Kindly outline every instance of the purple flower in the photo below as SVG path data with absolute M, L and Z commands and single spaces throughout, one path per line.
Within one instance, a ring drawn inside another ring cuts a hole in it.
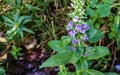
M 120 64 L 119 64 L 115 66 L 116 70 L 119 70 L 120 72 Z
M 81 24 L 78 24 L 75 29 L 76 30 L 78 31 L 81 30 L 82 26 Z
M 71 20 L 68 24 L 68 27 L 67 25 L 66 29 L 68 32 L 71 28 L 72 30 L 73 24 L 73 22 Z
M 78 33 L 74 30 L 73 30 L 68 33 L 68 34 L 73 37 L 76 37 L 74 36 Z
M 77 17 L 76 15 L 73 19 L 73 22 L 77 22 L 79 19 L 78 15 Z
M 87 31 L 89 28 L 88 24 L 84 24 L 83 27 L 83 29 L 84 27 Z
M 73 52 L 76 48 L 74 47 L 72 47 Z
M 85 34 L 84 33 L 89 29 L 89 26 L 86 24 L 84 25 L 78 24 L 75 29 L 81 33 Z
M 77 44 L 78 42 L 78 40 L 77 39 L 73 39 L 72 42 L 73 44 Z
M 87 35 L 82 35 L 81 38 L 83 41 L 88 41 L 89 39 Z

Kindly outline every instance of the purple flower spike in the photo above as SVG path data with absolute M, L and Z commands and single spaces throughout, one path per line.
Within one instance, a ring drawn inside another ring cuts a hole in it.
M 88 36 L 83 36 L 85 35 L 81 36 L 81 39 L 84 41 L 88 41 L 89 40 Z
M 82 27 L 82 25 L 80 24 L 78 24 L 75 29 L 76 31 L 80 31 Z
M 77 44 L 78 42 L 78 40 L 77 39 L 73 39 L 72 42 L 73 44 Z
M 89 28 L 88 24 L 86 24 L 82 27 L 85 28 L 87 31 Z
M 77 16 L 73 18 L 73 22 L 78 22 L 79 18 L 78 16 Z
M 89 28 L 89 26 L 87 24 L 83 25 L 78 24 L 76 27 L 76 30 L 79 31 L 79 32 L 84 34 Z
M 72 32 L 71 30 L 68 34 L 73 37 L 76 37 L 74 36 L 78 33 L 74 30 Z
M 67 25 L 66 29 L 68 32 L 71 28 L 72 30 L 73 24 L 73 22 L 71 20 L 68 24 L 68 27 Z

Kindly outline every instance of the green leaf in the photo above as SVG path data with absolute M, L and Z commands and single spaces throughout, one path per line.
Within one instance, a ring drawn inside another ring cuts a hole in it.
M 100 30 L 92 29 L 88 32 L 89 38 L 89 42 L 94 43 L 99 41 L 103 36 L 103 32 Z
M 94 10 L 90 9 L 92 8 L 87 8 L 86 13 L 92 17 L 93 17 L 95 13 Z
M 95 46 L 94 48 L 90 48 L 94 50 L 91 50 L 91 54 L 89 51 L 90 54 L 87 55 L 87 59 L 89 60 L 93 59 L 97 59 L 101 57 L 103 57 L 110 54 L 109 49 L 106 47 L 100 46 Z M 87 51 L 87 50 L 86 49 L 86 51 Z
M 7 3 L 14 7 L 16 6 L 15 2 L 14 2 L 11 0 L 5 0 Z
M 20 37 L 23 39 L 24 34 L 22 30 L 18 33 L 20 33 Z
M 0 67 L 0 75 L 4 75 L 5 71 L 3 67 Z
M 41 10 L 37 7 L 29 4 L 25 4 L 25 5 L 28 9 L 29 10 L 33 11 L 37 10 Z
M 60 46 L 60 41 L 56 40 L 52 40 L 54 41 L 49 41 L 48 44 L 52 49 L 58 52 L 61 52 L 62 48 Z
M 14 16 L 14 20 L 16 23 L 19 19 L 18 20 L 19 16 L 19 13 L 17 11 L 16 14 Z
M 105 3 L 109 3 L 114 2 L 117 0 L 104 0 Z
M 54 55 L 51 57 L 40 66 L 40 68 L 53 66 L 57 66 L 64 65 L 70 62 L 71 58 L 73 54 L 73 52 L 71 51 L 68 51 L 64 52 L 58 53 Z
M 61 47 L 60 42 L 61 41 L 55 40 L 51 41 L 49 41 L 48 44 L 54 51 L 59 52 L 67 51 L 71 50 L 69 45 L 65 46 L 66 47 Z
M 20 16 L 18 19 L 18 24 L 21 24 L 24 20 L 24 16 Z
M 73 13 L 69 13 L 68 15 L 72 18 L 74 18 L 75 14 Z
M 82 58 L 76 63 L 75 62 L 76 71 L 80 72 L 78 71 L 81 70 L 83 75 L 84 74 L 88 71 L 88 64 L 86 59 Z
M 89 69 L 88 71 L 88 75 L 105 75 L 105 74 L 99 71 L 93 69 Z
M 87 60 L 83 58 L 81 61 L 81 69 L 84 73 L 85 72 L 88 70 L 88 65 Z
M 12 20 L 5 16 L 2 16 L 5 21 L 10 23 L 14 25 L 14 22 Z
M 81 58 L 82 54 L 82 47 L 80 45 L 79 49 L 77 49 L 73 52 L 73 56 L 71 58 L 71 63 L 75 63 Z
M 19 25 L 20 24 L 24 24 L 28 22 L 30 21 L 31 20 L 31 16 L 20 16 L 18 20 Z M 27 22 L 26 21 L 27 19 Z M 29 20 L 29 21 L 28 21 L 28 20 Z
M 7 26 L 11 27 L 15 26 L 14 25 L 10 23 L 6 23 Z
M 12 33 L 16 31 L 16 28 L 15 27 L 11 28 L 11 29 L 7 31 L 7 35 L 8 34 Z
M 23 25 L 31 21 L 31 19 L 26 19 L 28 20 L 24 20 L 22 23 Z
M 110 14 L 111 6 L 112 5 L 105 3 L 107 4 L 100 4 L 98 7 L 97 11 L 100 15 L 100 17 L 105 17 L 109 15 Z
M 17 0 L 17 5 L 21 6 L 19 5 L 21 5 L 21 0 Z
M 24 28 L 20 28 L 23 30 L 30 33 L 35 34 L 34 32 L 29 29 L 25 27 Z
M 62 47 L 64 47 L 69 44 L 72 40 L 73 38 L 69 36 L 64 36 L 62 37 L 60 42 L 61 42 Z
M 21 48 L 17 47 L 14 45 L 12 45 L 12 48 L 10 52 L 14 57 L 16 60 L 20 54 L 20 50 L 23 50 Z
M 105 75 L 119 75 L 119 74 L 112 72 L 107 72 L 109 73 L 105 73 Z
M 92 0 L 90 6 L 90 7 L 95 8 L 97 4 L 98 0 Z

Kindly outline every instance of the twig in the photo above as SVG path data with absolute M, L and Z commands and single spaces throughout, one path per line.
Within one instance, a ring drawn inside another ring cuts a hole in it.
M 115 50 L 113 46 L 112 48 L 113 52 L 113 59 L 112 64 L 110 70 L 111 72 L 113 68 L 116 60 L 117 59 L 116 56 L 116 47 Z

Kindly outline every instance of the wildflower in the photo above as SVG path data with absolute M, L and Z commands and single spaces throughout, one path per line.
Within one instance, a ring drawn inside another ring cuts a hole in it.
M 73 39 L 72 42 L 73 44 L 77 44 L 78 42 L 78 40 L 77 39 Z
M 79 32 L 84 34 L 89 28 L 89 26 L 87 24 L 83 25 L 79 24 L 76 26 L 76 30 L 79 31 Z
M 88 41 L 89 39 L 87 35 L 82 35 L 81 38 L 83 41 Z
M 84 24 L 83 27 L 83 29 L 84 27 L 87 31 L 89 28 L 88 24 Z
M 74 36 L 78 33 L 74 30 L 73 30 L 68 33 L 68 34 L 73 37 L 76 37 Z
M 68 24 L 68 27 L 67 25 L 66 29 L 68 32 L 71 28 L 72 30 L 73 24 L 73 22 L 71 20 Z
M 74 47 L 72 47 L 73 52 L 75 50 L 77 49 Z
M 78 16 L 77 16 L 73 18 L 73 22 L 77 22 L 79 20 Z
M 120 64 L 119 64 L 115 66 L 116 70 L 119 70 L 120 72 Z
M 82 26 L 81 24 L 78 24 L 75 29 L 78 33 L 79 30 L 81 30 Z

